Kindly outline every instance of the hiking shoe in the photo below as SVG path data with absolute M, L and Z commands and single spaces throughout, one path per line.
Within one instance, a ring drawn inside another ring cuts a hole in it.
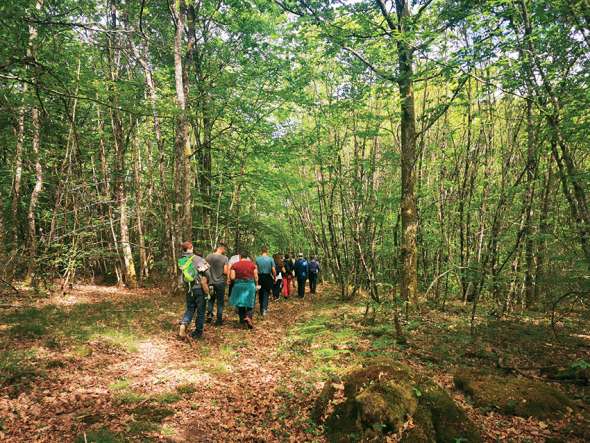
M 214 324 L 216 326 L 221 326 L 223 325 L 223 321 L 221 320 L 216 320 Z
M 207 313 L 206 322 L 208 323 L 212 323 L 213 321 L 213 314 L 211 313 Z
M 194 332 L 190 334 L 190 337 L 195 340 L 199 340 L 203 339 L 203 333 L 198 333 Z
M 253 329 L 254 327 L 252 320 L 248 317 L 245 320 L 246 326 L 247 324 L 248 329 Z
M 182 323 L 180 326 L 179 331 L 179 336 L 182 338 L 186 337 L 186 324 Z

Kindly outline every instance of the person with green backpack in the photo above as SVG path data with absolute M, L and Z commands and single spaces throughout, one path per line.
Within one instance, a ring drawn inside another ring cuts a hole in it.
M 202 338 L 204 329 L 205 317 L 206 303 L 209 297 L 209 277 L 208 272 L 209 266 L 200 254 L 194 252 L 192 242 L 186 241 L 181 245 L 183 252 L 181 256 L 178 260 L 178 265 L 182 275 L 181 277 L 186 289 L 186 309 L 180 324 L 179 334 L 181 338 L 187 337 L 187 329 L 191 322 L 196 312 L 195 329 L 191 334 L 191 338 L 198 339 Z

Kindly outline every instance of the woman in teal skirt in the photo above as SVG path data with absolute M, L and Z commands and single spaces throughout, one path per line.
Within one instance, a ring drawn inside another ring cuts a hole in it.
M 229 301 L 231 305 L 237 307 L 241 324 L 245 323 L 249 329 L 253 329 L 253 324 L 252 320 L 255 301 L 256 287 L 258 284 L 258 274 L 256 266 L 248 257 L 249 255 L 247 251 L 240 252 L 240 260 L 232 265 L 230 269 L 230 279 L 234 282 Z

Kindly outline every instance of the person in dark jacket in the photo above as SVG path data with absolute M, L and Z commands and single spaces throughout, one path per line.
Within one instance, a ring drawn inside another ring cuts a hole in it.
M 297 280 L 298 290 L 298 294 L 299 298 L 304 298 L 306 282 L 309 274 L 309 263 L 304 257 L 303 253 L 299 253 L 298 258 L 295 263 L 294 268 L 295 275 Z
M 313 256 L 308 266 L 309 272 L 309 276 L 310 294 L 316 294 L 317 285 L 318 277 L 320 270 L 320 265 L 318 261 L 316 256 Z
M 276 301 L 280 300 L 280 297 L 286 273 L 284 263 L 279 253 L 273 256 L 276 268 L 276 276 L 275 281 L 273 287 L 273 300 Z
M 283 263 L 285 269 L 285 273 L 283 277 L 283 296 L 287 299 L 290 295 L 291 287 L 293 279 L 293 264 L 289 254 L 286 254 Z

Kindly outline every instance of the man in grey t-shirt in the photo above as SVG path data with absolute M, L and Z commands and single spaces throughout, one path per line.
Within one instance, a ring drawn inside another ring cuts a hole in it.
M 226 282 L 229 269 L 228 259 L 226 255 L 226 248 L 224 244 L 219 244 L 214 252 L 208 255 L 205 259 L 209 264 L 210 268 L 209 270 L 211 278 L 210 283 L 213 287 L 214 291 L 214 296 L 209 299 L 207 317 L 207 322 L 212 322 L 213 318 L 213 308 L 216 300 L 217 304 L 217 313 L 215 325 L 221 325 L 223 321 L 223 313 L 225 290 Z

